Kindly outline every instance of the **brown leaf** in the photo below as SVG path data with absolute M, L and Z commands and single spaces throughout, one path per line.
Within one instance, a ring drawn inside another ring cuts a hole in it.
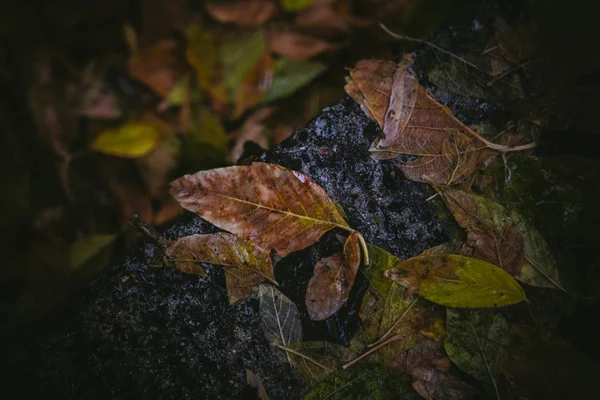
M 350 32 L 350 22 L 348 18 L 334 11 L 330 4 L 322 3 L 316 3 L 299 13 L 295 21 L 296 26 L 306 32 L 326 37 L 330 37 L 342 34 L 346 34 Z
M 429 339 L 424 339 L 395 359 L 388 363 L 390 367 L 399 371 L 407 373 L 415 380 L 412 384 L 413 388 L 424 398 L 430 400 L 457 400 L 472 396 L 478 393 L 476 389 L 448 373 L 451 366 L 451 361 L 446 355 L 443 349 L 443 342 Z
M 265 278 L 261 274 L 250 271 L 231 268 L 226 268 L 225 273 L 227 292 L 230 305 L 231 304 L 235 304 L 243 301 L 251 295 L 253 287 L 265 281 Z
M 495 154 L 488 149 L 487 145 L 474 138 L 469 128 L 453 116 L 448 108 L 440 104 L 420 85 L 411 69 L 413 59 L 406 55 L 394 75 L 394 81 L 388 108 L 384 118 L 383 128 L 385 137 L 374 141 L 370 149 L 375 159 L 379 160 L 390 159 L 402 154 L 418 156 L 416 160 L 407 161 L 400 168 L 409 179 L 419 181 L 425 176 L 435 183 L 450 184 L 461 181 L 472 174 Z
M 344 262 L 344 254 L 337 253 L 332 256 L 321 260 L 316 264 L 313 276 L 309 282 L 306 294 L 306 304 L 310 318 L 313 320 L 324 320 L 332 315 L 344 304 L 347 299 L 354 282 L 358 265 L 353 269 Z
M 374 120 L 383 128 L 384 124 L 384 118 L 389 105 L 393 79 L 398 67 L 395 62 L 384 60 L 360 60 L 354 68 L 348 68 L 350 76 L 345 87 L 346 93 L 352 97 L 356 102 L 360 104 L 363 111 L 370 118 Z
M 349 236 L 345 242 L 343 250 L 343 258 L 344 264 L 352 273 L 355 276 L 359 266 L 361 262 L 361 256 L 359 238 L 360 233 L 356 232 L 352 232 Z
M 335 205 L 320 186 L 315 183 L 305 174 L 272 164 L 255 163 L 248 166 L 238 166 L 201 171 L 193 175 L 186 175 L 171 183 L 170 193 L 184 208 L 193 212 L 222 229 L 248 239 L 261 248 L 267 250 L 275 250 L 281 257 L 307 247 L 316 241 L 328 230 L 336 228 L 352 231 L 339 213 Z
M 267 135 L 266 136 L 267 130 L 263 122 L 272 114 L 275 109 L 272 107 L 264 107 L 259 109 L 246 119 L 241 127 L 231 135 L 234 137 L 235 143 L 228 157 L 230 162 L 237 163 L 244 150 L 244 146 L 246 142 L 251 141 L 256 143 L 263 148 L 267 149 L 269 145 L 269 141 Z
M 167 265 L 172 265 L 183 272 L 197 274 L 205 276 L 205 271 L 196 263 L 201 262 L 215 264 L 224 266 L 237 282 L 232 286 L 250 288 L 256 284 L 262 282 L 265 278 L 274 282 L 273 268 L 269 254 L 259 249 L 249 242 L 231 234 L 221 232 L 214 234 L 196 234 L 180 238 L 171 244 L 165 251 L 165 261 Z M 258 275 L 262 278 L 258 283 Z
M 162 97 L 167 97 L 180 78 L 180 64 L 176 54 L 177 46 L 176 42 L 169 40 L 162 40 L 144 51 L 132 54 L 131 58 L 128 65 L 130 75 L 139 80 L 145 84 Z
M 249 369 L 246 369 L 246 376 L 247 384 L 257 389 L 258 393 L 258 400 L 270 400 L 267 394 L 261 379 Z
M 285 31 L 274 31 L 269 33 L 269 47 L 274 53 L 299 61 L 305 61 L 318 55 L 337 47 L 327 42 L 317 38 L 293 32 Z
M 206 4 L 206 10 L 216 20 L 223 23 L 233 23 L 239 26 L 246 27 L 259 27 L 272 17 L 279 11 L 274 1 L 270 0 L 239 0 L 231 2 L 210 2 Z
M 233 117 L 235 119 L 239 118 L 243 113 L 247 109 L 257 105 L 270 88 L 272 83 L 274 68 L 273 60 L 270 53 L 265 52 L 246 77 L 237 92 L 235 100 L 235 107 Z

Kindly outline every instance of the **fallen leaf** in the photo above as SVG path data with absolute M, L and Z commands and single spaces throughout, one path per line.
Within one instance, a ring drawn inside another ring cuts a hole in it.
M 260 299 L 259 312 L 262 322 L 263 330 L 267 339 L 271 343 L 276 343 L 283 346 L 288 346 L 301 341 L 302 337 L 302 327 L 297 307 L 292 301 L 271 285 L 262 285 L 258 286 Z
M 269 33 L 269 48 L 276 54 L 298 61 L 305 61 L 337 47 L 323 40 L 303 34 L 287 31 L 273 31 Z
M 181 149 L 182 155 L 181 160 L 184 165 L 186 170 L 195 170 L 209 168 L 225 164 L 226 155 L 229 150 L 229 139 L 221 121 L 216 115 L 203 106 L 199 105 L 191 107 L 190 118 L 186 132 L 182 142 Z
M 335 313 L 344 304 L 347 299 L 355 279 L 358 266 L 357 264 L 353 270 L 350 265 L 345 265 L 343 254 L 337 253 L 332 256 L 318 261 L 315 267 L 313 276 L 309 282 L 306 293 L 306 306 L 311 320 L 322 320 L 326 319 Z
M 213 234 L 196 234 L 180 238 L 175 241 L 166 249 L 164 258 L 167 265 L 171 265 L 183 272 L 205 276 L 205 271 L 196 263 L 209 263 L 224 266 L 229 273 L 243 281 L 249 280 L 248 273 L 261 276 L 262 280 L 267 279 L 275 283 L 273 269 L 269 254 L 255 247 L 252 243 L 231 234 L 220 232 Z M 244 271 L 239 275 L 237 271 Z
M 327 67 L 323 64 L 315 62 L 301 62 L 292 60 L 288 58 L 281 58 L 275 62 L 275 73 L 271 88 L 263 98 L 261 102 L 264 104 L 289 96 L 307 84 L 323 72 Z
M 317 2 L 309 7 L 300 12 L 294 22 L 295 26 L 304 31 L 322 37 L 330 37 L 347 34 L 351 31 L 350 20 L 345 16 L 338 13 L 332 8 L 331 4 Z
M 256 388 L 258 392 L 258 400 L 270 400 L 267 394 L 261 379 L 249 369 L 246 369 L 246 378 L 247 384 L 254 388 Z
M 447 335 L 444 344 L 445 349 L 452 362 L 465 372 L 479 380 L 490 382 L 496 387 L 496 380 L 500 372 L 500 367 L 507 355 L 508 335 L 508 324 L 501 314 L 493 310 L 457 310 L 448 308 L 446 320 Z
M 253 287 L 265 281 L 265 278 L 263 274 L 257 273 L 250 270 L 225 268 L 225 273 L 226 285 L 229 303 L 234 304 L 244 301 L 252 294 Z
M 170 174 L 177 165 L 181 142 L 176 137 L 169 137 L 159 142 L 155 148 L 151 152 L 136 160 L 141 175 L 151 196 L 155 198 L 159 198 L 166 193 L 167 184 Z
M 478 393 L 476 389 L 450 374 L 451 361 L 444 352 L 443 343 L 426 338 L 422 340 L 414 346 L 388 364 L 393 369 L 399 372 L 406 372 L 414 379 L 412 386 L 421 396 L 428 400 L 457 400 L 472 396 Z
M 277 346 L 285 351 L 291 363 L 301 377 L 308 386 L 313 386 L 335 371 L 341 369 L 342 364 L 350 360 L 354 355 L 349 348 L 324 341 L 316 341 L 312 342 L 300 342 L 287 347 Z
M 394 62 L 385 60 L 360 60 L 354 68 L 348 68 L 350 75 L 344 88 L 347 94 L 357 102 L 368 117 L 376 121 L 380 127 L 384 128 L 384 119 L 390 103 L 390 98 L 394 77 L 398 69 L 398 64 Z
M 455 255 L 432 255 L 414 257 L 399 264 L 385 272 L 386 276 L 396 282 L 429 301 L 448 307 L 475 308 L 500 307 L 520 302 L 527 299 L 522 288 L 510 275 L 500 268 L 481 260 L 473 258 Z
M 234 103 L 234 107 L 233 118 L 236 119 L 240 117 L 244 111 L 258 104 L 262 98 L 267 93 L 271 86 L 273 78 L 274 68 L 272 57 L 268 52 L 265 52 L 245 78 L 237 92 Z
M 309 400 L 315 399 L 342 400 L 364 400 L 368 399 L 377 400 L 391 400 L 400 398 L 404 400 L 416 400 L 420 398 L 412 389 L 410 385 L 410 377 L 396 373 L 386 366 L 379 364 L 362 364 L 351 368 L 337 372 L 329 376 L 315 386 L 305 395 L 304 399 Z
M 128 122 L 115 129 L 109 129 L 102 132 L 93 140 L 91 147 L 92 149 L 106 154 L 122 157 L 133 158 L 139 158 L 151 152 L 156 146 L 161 135 L 161 129 L 155 124 L 144 122 Z
M 541 234 L 519 214 L 514 211 L 509 211 L 501 205 L 492 200 L 451 188 L 437 188 L 459 225 L 467 231 L 467 241 L 461 250 L 461 254 L 476 257 L 499 266 L 520 281 L 533 286 L 562 289 L 557 266 L 548 246 Z
M 233 23 L 242 27 L 258 27 L 262 25 L 271 18 L 278 12 L 277 6 L 273 0 L 238 0 L 237 1 L 221 2 L 213 1 L 206 3 L 206 11 L 216 20 L 223 23 Z
M 285 11 L 294 12 L 300 11 L 309 6 L 314 1 L 312 0 L 280 0 L 280 3 L 282 7 Z
M 247 142 L 254 142 L 266 150 L 269 146 L 269 142 L 267 134 L 267 129 L 264 124 L 264 120 L 270 117 L 274 110 L 274 107 L 264 107 L 259 109 L 247 118 L 239 129 L 232 133 L 235 143 L 229 154 L 228 159 L 233 164 L 237 163 L 244 152 L 244 147 Z
M 94 235 L 86 236 L 75 242 L 71 245 L 70 250 L 69 264 L 71 270 L 76 270 L 81 268 L 91 260 L 105 250 L 111 246 L 115 238 L 115 235 L 111 234 L 109 235 Z
M 180 64 L 176 54 L 178 46 L 176 42 L 169 40 L 161 40 L 153 46 L 141 52 L 132 54 L 128 67 L 130 75 L 144 83 L 160 96 L 167 97 L 178 81 L 180 76 Z
M 351 275 L 355 277 L 361 262 L 360 234 L 357 232 L 352 232 L 348 237 L 344 244 L 343 253 L 343 260 L 345 268 L 351 271 Z
M 248 239 L 266 251 L 275 250 L 279 256 L 283 256 L 310 246 L 330 229 L 337 228 L 353 232 L 341 216 L 334 204 L 322 188 L 315 183 L 305 174 L 273 164 L 254 163 L 248 166 L 237 166 L 197 172 L 193 175 L 186 175 L 171 183 L 170 193 L 184 208 L 197 214 L 218 227 Z M 360 242 L 366 250 L 364 239 Z
M 392 268 L 403 260 L 382 249 L 374 245 L 368 244 L 368 249 L 371 263 L 361 265 L 360 270 L 362 273 L 369 281 L 371 285 L 380 295 L 384 295 L 387 293 L 393 282 L 384 275 L 385 271 Z

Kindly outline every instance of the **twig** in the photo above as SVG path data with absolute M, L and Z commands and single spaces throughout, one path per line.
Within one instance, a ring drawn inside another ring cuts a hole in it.
M 363 358 L 374 352 L 378 350 L 382 347 L 390 343 L 403 339 L 403 337 L 399 334 L 392 337 L 384 342 L 362 354 L 362 355 L 349 362 L 341 368 L 346 369 L 350 367 L 356 363 Z

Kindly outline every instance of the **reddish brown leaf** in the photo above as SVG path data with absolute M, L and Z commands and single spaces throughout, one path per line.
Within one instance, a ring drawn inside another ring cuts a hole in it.
M 361 256 L 359 238 L 360 233 L 356 232 L 352 232 L 349 236 L 345 242 L 343 250 L 343 258 L 345 266 L 351 270 L 353 275 L 355 275 L 361 262 Z
M 272 164 L 256 163 L 248 166 L 239 166 L 202 171 L 192 175 L 187 175 L 171 183 L 170 193 L 184 208 L 196 213 L 203 218 L 223 229 L 250 240 L 265 250 L 274 250 L 281 256 L 300 250 L 314 243 L 328 230 L 338 228 L 353 232 L 339 213 L 335 205 L 322 188 L 315 183 L 305 174 Z M 366 248 L 364 241 L 360 235 L 361 247 Z
M 337 47 L 325 41 L 309 36 L 293 32 L 285 31 L 274 31 L 269 34 L 269 47 L 274 53 L 299 61 L 304 61 Z
M 129 72 L 132 76 L 145 84 L 162 97 L 167 97 L 180 78 L 180 65 L 176 54 L 177 46 L 176 42 L 168 40 L 162 40 L 151 47 L 141 52 L 133 54 L 129 62 Z
M 344 263 L 344 257 L 342 253 L 337 253 L 332 256 L 321 260 L 316 264 L 313 276 L 309 282 L 306 294 L 306 304 L 309 316 L 313 320 L 324 320 L 332 315 L 344 304 L 347 299 L 354 282 L 357 268 L 353 269 Z
M 321 3 L 317 3 L 302 11 L 297 17 L 295 21 L 296 26 L 306 32 L 326 37 L 330 37 L 341 34 L 346 34 L 350 32 L 350 22 L 347 17 L 334 11 L 330 4 Z
M 392 61 L 382 60 L 362 60 L 358 62 L 354 68 L 347 68 L 351 76 L 347 80 L 347 84 L 344 89 L 356 102 L 360 104 L 361 108 L 369 118 L 375 120 L 383 129 L 384 123 L 384 118 L 389 105 L 392 86 L 393 81 L 398 65 Z
M 273 60 L 269 52 L 265 52 L 246 77 L 237 92 L 235 100 L 235 107 L 233 117 L 235 119 L 239 118 L 243 113 L 247 109 L 257 105 L 270 88 L 272 83 L 274 68 Z
M 224 23 L 233 23 L 239 26 L 246 27 L 259 27 L 272 17 L 278 12 L 277 6 L 273 0 L 239 0 L 232 2 L 210 2 L 206 4 L 206 9 L 209 14 L 218 21 Z
M 229 303 L 232 304 L 242 302 L 251 295 L 253 287 L 261 283 L 265 280 L 265 277 L 258 273 L 247 270 L 243 270 L 232 268 L 225 268 L 225 274 L 227 291 Z
M 413 388 L 424 398 L 430 400 L 459 400 L 477 394 L 477 390 L 448 373 L 451 366 L 451 361 L 446 355 L 443 349 L 443 342 L 427 339 L 423 339 L 418 343 L 399 357 L 388 363 L 390 367 L 399 371 L 407 373 L 415 380 L 412 384 Z
M 233 163 L 237 162 L 244 151 L 244 146 L 246 142 L 251 141 L 266 149 L 268 148 L 269 142 L 267 135 L 266 136 L 267 130 L 264 124 L 264 120 L 268 118 L 273 113 L 274 109 L 273 107 L 264 107 L 259 109 L 246 119 L 240 128 L 233 133 L 235 143 L 229 155 L 229 161 Z

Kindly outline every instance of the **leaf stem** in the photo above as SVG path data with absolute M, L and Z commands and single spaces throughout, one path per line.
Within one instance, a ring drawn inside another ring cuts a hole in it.
M 311 362 L 324 369 L 331 374 L 332 370 L 331 369 L 323 365 L 311 358 L 299 352 L 289 348 L 281 345 L 277 343 L 271 343 L 271 345 L 277 347 L 286 352 L 288 352 L 294 354 Z
M 343 369 L 346 369 L 350 367 L 356 363 L 363 358 L 378 350 L 384 346 L 395 341 L 397 341 L 403 339 L 403 337 L 399 334 L 394 336 L 382 343 L 372 348 L 358 357 L 342 366 Z
M 358 232 L 358 239 L 361 247 L 363 251 L 364 264 L 369 266 L 370 262 L 370 261 L 368 249 L 366 242 L 364 238 L 360 232 Z

